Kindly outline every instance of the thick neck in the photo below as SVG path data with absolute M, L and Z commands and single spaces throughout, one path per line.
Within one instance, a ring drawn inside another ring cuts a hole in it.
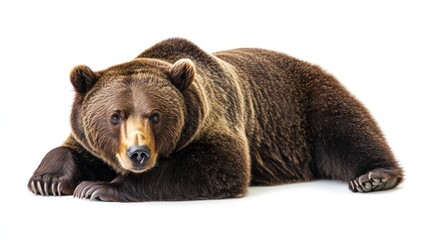
M 202 127 L 209 113 L 209 109 L 208 104 L 207 97 L 203 89 L 198 80 L 199 76 L 197 76 L 194 82 L 182 93 L 185 101 L 186 112 L 185 117 L 185 124 L 180 138 L 176 146 L 176 150 L 182 149 L 185 147 L 200 134 Z

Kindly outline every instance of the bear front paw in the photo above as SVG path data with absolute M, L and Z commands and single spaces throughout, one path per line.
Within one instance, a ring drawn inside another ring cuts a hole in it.
M 69 177 L 65 176 L 55 176 L 48 174 L 41 175 L 36 175 L 30 178 L 28 185 L 29 190 L 35 194 L 44 196 L 48 196 L 53 195 L 53 196 L 72 195 L 73 191 L 77 184 L 74 180 Z
M 102 182 L 84 181 L 77 186 L 73 194 L 74 197 L 82 199 L 96 200 L 107 201 L 116 201 L 116 190 L 111 183 Z

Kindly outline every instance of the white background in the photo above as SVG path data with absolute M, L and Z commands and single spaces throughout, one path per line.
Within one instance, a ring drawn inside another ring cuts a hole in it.
M 0 239 L 233 239 L 388 239 L 428 239 L 428 215 L 427 178 L 429 169 L 428 146 L 429 14 L 425 1 L 299 1 L 242 1 L 197 1 L 116 1 L 29 1 L 10 0 L 1 2 L 1 119 L 1 207 Z M 147 48 L 164 39 L 175 36 L 188 38 L 209 52 L 239 47 L 258 47 L 277 50 L 319 65 L 336 76 L 345 86 L 367 106 L 381 126 L 389 143 L 406 172 L 406 181 L 396 190 L 371 194 L 352 194 L 345 184 L 332 181 L 321 181 L 273 187 L 251 188 L 246 198 L 230 200 L 183 202 L 156 202 L 127 204 L 95 202 L 64 197 L 36 197 L 27 190 L 27 181 L 46 153 L 63 142 L 70 131 L 68 119 L 74 93 L 67 77 L 72 67 L 79 64 L 85 64 L 96 70 L 130 60 Z

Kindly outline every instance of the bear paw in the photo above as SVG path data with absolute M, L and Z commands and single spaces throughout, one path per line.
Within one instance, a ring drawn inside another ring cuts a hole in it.
M 29 180 L 28 187 L 30 191 L 37 195 L 47 196 L 54 195 L 52 196 L 71 195 L 73 191 L 77 184 L 76 181 L 68 176 L 56 176 L 49 174 L 45 174 L 41 175 L 35 175 Z
M 353 192 L 369 192 L 374 191 L 387 190 L 392 188 L 396 186 L 399 182 L 400 178 L 394 174 L 389 170 L 385 169 L 377 169 L 365 174 L 360 176 L 353 180 L 349 181 L 349 189 Z
M 116 201 L 116 188 L 111 184 L 106 182 L 102 182 L 84 181 L 77 186 L 73 194 L 74 197 L 82 199 L 96 200 L 107 201 Z

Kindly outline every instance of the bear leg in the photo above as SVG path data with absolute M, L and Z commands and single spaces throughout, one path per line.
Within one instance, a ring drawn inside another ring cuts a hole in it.
M 74 197 L 93 200 L 125 202 L 132 201 L 154 201 L 161 200 L 165 201 L 176 200 L 192 200 L 215 199 L 241 197 L 245 195 L 250 181 L 250 159 L 245 142 L 233 137 L 221 136 L 216 136 L 215 140 L 200 140 L 191 144 L 180 151 L 165 159 L 159 159 L 157 165 L 153 168 L 145 172 L 138 174 L 131 174 L 119 176 L 110 182 L 105 182 L 85 181 L 78 185 L 73 193 Z
M 88 180 L 112 180 L 117 174 L 100 160 L 87 153 L 83 154 L 85 150 L 81 149 L 77 145 L 73 145 L 73 149 L 69 147 L 63 146 L 55 148 L 48 152 L 28 182 L 28 189 L 35 194 L 45 196 L 53 196 L 72 195 L 76 187 L 81 181 Z
M 29 190 L 35 194 L 46 196 L 51 195 L 55 196 L 70 195 L 78 183 L 80 176 L 77 166 L 74 159 L 74 153 L 69 148 L 63 147 L 58 147 L 53 149 L 45 156 L 28 183 Z
M 319 178 L 334 179 L 348 182 L 350 189 L 354 192 L 367 192 L 390 189 L 398 185 L 403 180 L 403 173 L 381 132 L 378 126 L 368 111 L 340 85 L 332 79 L 318 81 L 311 93 L 309 105 L 310 109 L 308 117 L 311 134 L 310 140 L 312 149 L 311 154 L 315 176 Z

